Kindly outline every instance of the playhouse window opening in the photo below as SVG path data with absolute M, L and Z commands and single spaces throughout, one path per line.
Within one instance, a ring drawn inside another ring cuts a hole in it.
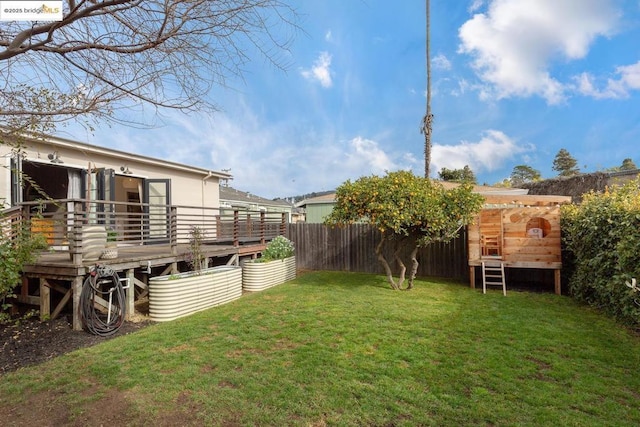
M 550 233 L 551 229 L 551 225 L 549 221 L 544 218 L 540 217 L 533 217 L 527 222 L 526 227 L 526 236 L 533 238 L 544 238 Z

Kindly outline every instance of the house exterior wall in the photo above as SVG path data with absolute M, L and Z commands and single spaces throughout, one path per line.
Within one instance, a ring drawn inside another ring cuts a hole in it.
M 306 216 L 305 223 L 323 223 L 326 216 L 330 214 L 335 204 L 336 203 L 318 203 L 310 204 L 306 206 Z
M 73 146 L 72 142 L 66 146 L 54 145 L 39 141 L 27 142 L 24 148 L 25 160 L 35 163 L 51 165 L 48 155 L 54 151 L 58 152 L 59 157 L 64 163 L 58 165 L 62 167 L 79 169 L 98 168 L 114 169 L 116 175 L 127 177 L 149 179 L 170 179 L 171 204 L 215 208 L 219 207 L 219 179 L 216 175 L 211 176 L 202 171 L 177 164 L 169 166 L 160 160 L 148 158 L 140 159 L 126 153 L 115 152 L 97 147 L 100 152 L 94 152 L 90 150 L 83 150 L 84 145 Z M 10 148 L 3 144 L 0 148 L 4 168 L 0 172 L 0 199 L 5 199 L 5 205 L 9 202 L 11 191 Z M 130 175 L 123 174 L 121 170 L 122 165 L 126 167 L 131 171 Z

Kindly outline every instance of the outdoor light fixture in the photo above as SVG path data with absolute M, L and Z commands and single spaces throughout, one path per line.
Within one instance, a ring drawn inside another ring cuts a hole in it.
M 133 173 L 129 170 L 128 165 L 124 165 L 120 167 L 120 171 L 121 170 L 123 174 L 129 175 Z
M 53 153 L 48 154 L 48 157 L 51 162 L 51 163 L 60 164 L 65 163 L 60 159 L 59 154 L 59 152 L 58 151 L 54 151 Z

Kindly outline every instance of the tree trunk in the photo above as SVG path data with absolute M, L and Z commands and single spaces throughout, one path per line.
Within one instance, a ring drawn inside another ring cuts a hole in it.
M 387 279 L 391 286 L 393 290 L 398 290 L 397 284 L 393 278 L 392 272 L 389 264 L 382 253 L 383 246 L 386 240 L 386 235 L 383 233 L 381 240 L 377 246 L 375 252 L 379 261 L 382 265 L 386 273 Z
M 424 151 L 425 159 L 425 178 L 429 178 L 430 174 L 431 152 L 432 144 L 431 140 L 432 132 L 433 115 L 431 111 L 431 70 L 430 47 L 430 1 L 426 0 L 426 61 L 427 83 L 427 89 L 426 112 L 425 116 L 423 117 L 421 131 L 424 135 L 425 139 Z
M 413 282 L 416 276 L 419 263 L 417 260 L 417 257 L 418 247 L 415 243 L 411 253 L 411 258 L 412 266 L 409 277 L 407 290 L 412 289 L 413 287 Z
M 393 253 L 393 257 L 400 269 L 398 280 L 395 280 L 389 263 L 383 254 L 383 247 L 388 240 L 388 235 L 383 233 L 382 238 L 376 247 L 375 252 L 379 261 L 384 268 L 387 279 L 393 290 L 409 290 L 413 288 L 413 282 L 415 278 L 419 264 L 417 258 L 418 247 L 416 238 L 412 236 L 404 237 L 397 241 L 397 247 Z M 407 268 L 401 256 L 402 249 L 411 245 L 410 259 L 412 264 L 406 288 L 403 288 L 406 278 Z
M 399 254 L 400 254 L 402 247 L 402 242 L 404 239 L 400 241 L 400 242 L 394 253 L 394 258 L 400 268 L 400 272 L 398 281 L 396 284 L 396 288 L 401 290 L 404 283 L 406 271 L 406 267 Z

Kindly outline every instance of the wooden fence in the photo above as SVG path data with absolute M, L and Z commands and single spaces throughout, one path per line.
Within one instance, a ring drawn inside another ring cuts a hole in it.
M 375 254 L 375 247 L 381 238 L 380 231 L 367 224 L 356 224 L 342 228 L 331 228 L 321 224 L 292 223 L 287 225 L 287 237 L 295 243 L 297 267 L 299 269 L 361 272 L 382 274 L 383 270 Z M 418 271 L 418 276 L 433 276 L 467 280 L 469 276 L 466 239 L 466 230 L 462 230 L 458 238 L 448 243 L 437 243 L 420 249 L 418 253 L 419 266 Z M 391 255 L 391 248 L 386 255 Z

